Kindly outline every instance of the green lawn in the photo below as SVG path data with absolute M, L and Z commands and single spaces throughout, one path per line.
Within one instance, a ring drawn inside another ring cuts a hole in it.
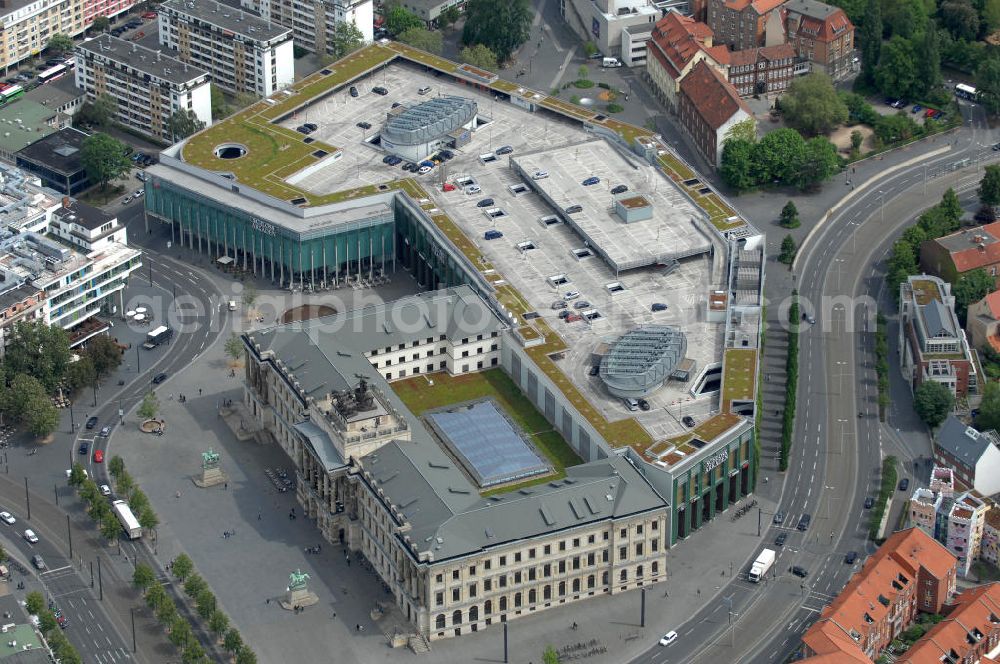
M 552 465 L 558 478 L 565 475 L 565 469 L 583 462 L 561 436 L 501 369 L 493 369 L 482 372 L 455 376 L 439 373 L 393 382 L 390 386 L 415 415 L 420 416 L 427 411 L 455 404 L 491 397 L 504 411 L 531 439 Z M 552 474 L 532 480 L 483 492 L 483 495 L 502 493 L 555 479 Z M 428 378 L 434 382 L 433 386 L 429 385 Z

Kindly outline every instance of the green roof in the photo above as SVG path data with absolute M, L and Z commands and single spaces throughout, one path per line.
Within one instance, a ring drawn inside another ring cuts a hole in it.
M 48 135 L 54 133 L 56 129 L 48 124 L 49 120 L 56 116 L 57 112 L 38 103 L 22 98 L 0 109 L 0 150 L 7 153 L 14 153 Z

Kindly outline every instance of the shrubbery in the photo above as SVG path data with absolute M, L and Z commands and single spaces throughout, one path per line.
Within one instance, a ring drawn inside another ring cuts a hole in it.
M 869 538 L 877 541 L 879 528 L 889 499 L 895 490 L 898 475 L 896 466 L 897 462 L 896 456 L 888 456 L 883 460 L 881 476 L 881 482 L 879 495 L 870 513 Z

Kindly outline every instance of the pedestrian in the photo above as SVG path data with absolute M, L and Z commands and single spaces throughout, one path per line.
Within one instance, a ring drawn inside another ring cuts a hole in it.
M 225 482 L 224 485 L 224 490 L 228 490 L 228 482 Z
M 261 519 L 261 514 L 259 510 L 257 517 L 257 520 L 260 521 Z
M 697 590 L 697 594 L 700 595 L 700 586 Z
M 202 388 L 199 388 L 199 396 L 203 395 L 202 394 Z
M 337 615 L 336 611 L 335 610 L 332 614 L 332 619 L 336 619 Z
M 266 604 L 270 605 L 270 598 L 266 598 Z

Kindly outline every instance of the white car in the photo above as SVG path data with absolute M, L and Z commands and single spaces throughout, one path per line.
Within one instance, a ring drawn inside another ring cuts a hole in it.
M 563 299 L 569 301 L 580 297 L 580 293 L 577 291 L 569 291 L 564 294 Z
M 545 171 L 540 171 L 535 172 L 532 176 L 532 180 L 538 180 L 548 178 L 549 174 Z
M 677 631 L 670 631 L 661 638 L 659 642 L 660 646 L 666 646 L 670 645 L 677 640 L 678 636 Z
M 107 484 L 103 484 L 99 486 L 100 492 L 103 496 L 110 496 L 112 492 L 110 488 Z M 0 514 L 0 518 L 2 518 L 2 514 Z
M 425 174 L 431 171 L 432 169 L 431 167 L 427 166 L 421 166 L 418 171 L 418 174 Z
M 130 195 L 124 198 L 122 202 L 123 205 L 127 205 L 131 202 L 133 197 Z
M 4 512 L 0 512 L 0 520 L 9 525 L 13 525 L 16 521 L 15 517 L 10 513 L 6 511 L 2 511 Z
M 482 188 L 476 184 L 470 184 L 465 187 L 465 193 L 470 195 L 480 193 Z
M 38 543 L 39 539 L 31 529 L 24 530 L 24 539 L 33 544 Z

